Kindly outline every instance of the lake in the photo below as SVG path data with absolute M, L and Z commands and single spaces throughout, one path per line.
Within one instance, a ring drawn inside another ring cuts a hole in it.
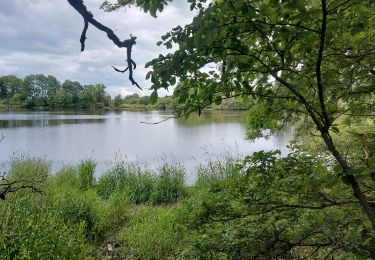
M 169 112 L 152 111 L 146 112 L 128 112 L 130 111 L 93 113 L 85 112 L 36 112 L 0 112 L 0 131 L 5 137 L 0 144 L 0 161 L 6 164 L 14 154 L 28 154 L 32 156 L 41 156 L 51 161 L 54 169 L 79 162 L 84 159 L 93 159 L 98 163 L 96 175 L 100 175 L 106 169 L 116 160 L 138 161 L 151 167 L 155 167 L 164 161 L 181 163 L 188 171 L 188 183 L 194 182 L 194 168 L 209 159 L 222 158 L 229 154 L 245 155 L 261 150 L 280 149 L 284 154 L 288 151 L 286 147 L 291 137 L 291 130 L 286 130 L 268 139 L 261 138 L 252 142 L 245 139 L 245 117 L 243 113 L 235 111 L 215 111 L 203 113 L 200 117 L 194 115 L 187 119 L 171 119 L 159 124 L 152 125 L 140 122 L 158 122 L 171 116 Z

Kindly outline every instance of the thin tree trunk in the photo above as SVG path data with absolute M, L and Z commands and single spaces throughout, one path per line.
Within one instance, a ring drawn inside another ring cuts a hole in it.
M 353 191 L 354 196 L 357 198 L 361 206 L 365 212 L 372 225 L 373 229 L 375 229 L 375 214 L 366 197 L 363 193 L 355 177 L 355 176 L 350 173 L 351 168 L 348 164 L 346 160 L 342 158 L 341 154 L 338 152 L 333 142 L 331 137 L 327 131 L 322 130 L 321 133 L 323 139 L 328 149 L 332 154 L 338 163 L 341 167 L 344 173 L 347 177 L 347 179 L 350 184 Z

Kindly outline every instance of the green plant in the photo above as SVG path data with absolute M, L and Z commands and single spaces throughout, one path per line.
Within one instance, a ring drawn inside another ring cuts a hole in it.
M 51 208 L 48 202 L 44 196 L 35 195 L 21 197 L 11 196 L 0 204 L 0 259 L 51 259 L 55 258 L 64 259 L 78 259 L 84 256 L 87 248 L 85 245 L 84 228 L 83 224 L 70 222 L 68 226 Z
M 48 178 L 48 186 L 49 186 L 53 189 L 61 187 L 73 188 L 78 189 L 80 185 L 80 182 L 78 176 L 78 171 L 77 167 L 69 166 L 70 167 L 65 167 L 59 170 L 53 175 Z
M 186 173 L 184 168 L 179 165 L 171 165 L 166 163 L 159 168 L 158 173 L 155 177 L 155 181 L 151 195 L 151 199 L 152 203 L 156 204 L 169 203 L 175 202 L 179 199 L 183 198 L 187 194 L 185 180 Z
M 173 227 L 175 216 L 174 208 L 163 208 L 141 207 L 134 212 L 130 219 L 129 226 L 119 234 L 119 240 L 122 244 L 121 254 L 121 258 L 130 259 L 174 259 L 176 256 L 182 241 L 176 236 Z
M 6 177 L 10 180 L 28 180 L 38 182 L 42 182 L 46 180 L 50 173 L 50 162 L 43 158 L 39 157 L 31 157 L 25 154 L 16 154 L 11 158 L 9 170 Z
M 60 189 L 55 190 L 52 198 L 53 207 L 59 217 L 65 221 L 69 225 L 76 223 L 81 223 L 84 227 L 86 237 L 91 239 L 95 239 L 99 238 L 104 234 L 100 228 L 100 224 L 102 216 L 101 213 L 101 204 L 100 199 L 94 190 L 90 190 L 83 192 L 79 190 L 75 189 L 70 189 L 65 187 L 61 187 Z
M 226 179 L 230 179 L 231 178 L 238 173 L 238 169 L 239 159 L 235 159 L 234 157 L 228 157 L 223 160 L 213 160 L 210 158 L 206 164 L 200 164 L 197 169 L 197 179 L 195 185 L 195 187 L 203 189 L 208 187 L 212 183 Z
M 154 182 L 151 173 L 146 169 L 142 170 L 140 166 L 141 165 L 122 162 L 118 162 L 110 171 L 101 176 L 98 182 L 97 189 L 98 192 L 102 197 L 107 198 L 114 192 L 125 192 L 128 196 L 130 202 L 136 203 L 140 203 L 148 201 L 153 188 Z
M 86 190 L 94 186 L 95 182 L 94 174 L 96 166 L 96 163 L 92 160 L 83 160 L 78 166 L 78 177 L 79 185 L 80 189 L 85 190 Z
M 129 202 L 129 198 L 127 193 L 123 192 L 113 192 L 108 199 L 104 204 L 104 205 L 101 209 L 101 222 L 100 224 L 101 228 L 104 232 L 115 231 L 125 226 L 129 218 L 129 211 L 131 207 Z

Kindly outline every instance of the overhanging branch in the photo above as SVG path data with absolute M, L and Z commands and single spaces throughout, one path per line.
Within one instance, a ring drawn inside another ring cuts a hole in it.
M 81 44 L 81 51 L 84 51 L 85 47 L 86 34 L 89 24 L 106 33 L 108 38 L 117 46 L 120 48 L 127 48 L 127 68 L 123 71 L 129 70 L 129 79 L 133 85 L 135 85 L 142 90 L 138 83 L 134 80 L 133 75 L 133 71 L 136 67 L 136 63 L 132 60 L 131 56 L 132 48 L 136 43 L 137 38 L 131 35 L 129 39 L 122 41 L 119 38 L 113 31 L 113 30 L 105 26 L 99 22 L 94 18 L 92 13 L 88 11 L 86 6 L 84 5 L 83 0 L 67 0 L 72 7 L 83 17 L 84 21 L 84 27 L 81 36 L 80 40 Z M 119 70 L 115 68 L 116 71 L 120 71 Z

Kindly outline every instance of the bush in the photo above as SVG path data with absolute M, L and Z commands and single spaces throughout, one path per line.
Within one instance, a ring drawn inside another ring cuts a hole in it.
M 90 160 L 85 160 L 81 162 L 78 167 L 78 176 L 79 186 L 81 190 L 86 190 L 94 186 L 95 180 L 94 176 L 94 172 L 96 167 L 96 163 L 94 161 Z
M 185 177 L 186 173 L 185 169 L 179 165 L 174 165 L 164 164 L 159 170 L 159 174 L 155 177 L 155 181 L 154 188 L 151 195 L 151 200 L 153 204 L 158 204 L 175 202 L 179 199 L 184 197 L 187 194 L 186 189 Z

